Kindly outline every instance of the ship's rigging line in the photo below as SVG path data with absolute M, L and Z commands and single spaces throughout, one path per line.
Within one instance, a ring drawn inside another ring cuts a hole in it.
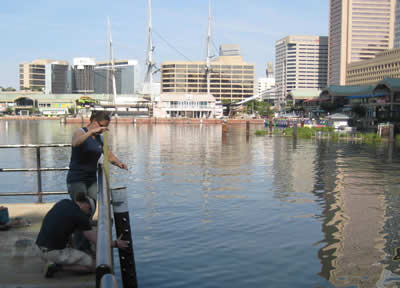
M 192 60 L 180 51 L 170 43 L 163 37 L 162 37 L 160 33 L 159 33 L 155 30 L 153 28 L 153 32 L 162 40 L 171 48 L 177 52 L 179 54 L 189 61 L 192 62 L 193 62 Z

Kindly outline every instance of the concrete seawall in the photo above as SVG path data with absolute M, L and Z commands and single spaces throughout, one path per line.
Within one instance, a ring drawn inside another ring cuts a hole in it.
M 225 123 L 229 125 L 245 125 L 247 122 L 251 124 L 264 124 L 264 119 L 228 119 L 224 120 L 218 119 L 210 119 L 188 118 L 145 118 L 123 117 L 113 117 L 111 123 L 116 124 L 220 124 Z M 0 122 L 2 120 L 47 120 L 60 121 L 67 124 L 74 123 L 81 123 L 85 124 L 90 122 L 88 117 L 52 117 L 30 116 L 5 116 L 0 118 Z
M 231 125 L 243 124 L 244 126 L 248 122 L 251 124 L 264 124 L 264 119 L 253 119 L 249 120 L 239 119 L 229 119 L 225 120 L 217 119 L 210 119 L 188 118 L 138 118 L 124 117 L 116 118 L 118 117 L 113 117 L 111 122 L 115 124 L 197 124 L 195 125 L 204 124 L 221 124 L 225 122 L 226 124 Z M 86 118 L 65 118 L 65 123 L 88 123 L 90 119 Z

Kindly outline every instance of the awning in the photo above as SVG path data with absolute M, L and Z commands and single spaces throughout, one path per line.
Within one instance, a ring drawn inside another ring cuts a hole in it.
M 330 99 L 326 98 L 319 98 L 315 99 L 310 99 L 303 101 L 303 103 L 316 102 L 328 101 Z
M 362 95 L 352 96 L 346 96 L 346 97 L 351 99 L 362 98 L 367 98 L 376 97 L 387 96 L 387 94 L 385 93 L 379 93 L 375 94 Z

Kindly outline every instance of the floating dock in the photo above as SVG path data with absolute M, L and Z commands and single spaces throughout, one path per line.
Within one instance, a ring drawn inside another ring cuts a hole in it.
M 65 272 L 59 272 L 52 278 L 48 279 L 44 277 L 43 270 L 45 266 L 45 261 L 38 256 L 35 244 L 36 237 L 40 229 L 43 218 L 47 212 L 55 203 L 44 203 L 38 204 L 34 203 L 14 204 L 9 204 L 1 203 L 2 206 L 8 207 L 10 218 L 21 217 L 30 222 L 30 226 L 14 228 L 4 231 L 0 231 L 0 288 L 48 288 L 52 287 L 63 288 L 78 288 L 91 288 L 95 287 L 95 274 L 78 275 Z

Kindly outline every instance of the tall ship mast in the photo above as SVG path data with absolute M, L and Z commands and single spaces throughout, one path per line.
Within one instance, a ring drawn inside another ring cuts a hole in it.
M 206 63 L 206 67 L 205 72 L 206 70 L 207 91 L 207 95 L 211 94 L 210 93 L 210 83 L 211 63 L 210 47 L 211 35 L 211 0 L 209 0 L 208 19 L 208 24 L 207 43 L 207 52 Z
M 154 65 L 153 58 L 153 52 L 154 50 L 152 38 L 152 21 L 151 4 L 151 0 L 148 0 L 148 9 L 149 13 L 148 28 L 148 34 L 147 49 L 146 68 L 146 72 L 144 82 L 144 94 L 149 94 L 150 96 L 151 102 L 153 102 L 152 84 L 153 82 L 153 69 Z
M 110 54 L 111 70 L 112 88 L 113 89 L 112 100 L 112 104 L 115 104 L 116 102 L 116 94 L 117 94 L 116 90 L 115 71 L 114 55 L 113 51 L 112 42 L 112 38 L 110 22 L 110 18 L 108 16 L 108 25 L 109 43 L 109 50 Z

